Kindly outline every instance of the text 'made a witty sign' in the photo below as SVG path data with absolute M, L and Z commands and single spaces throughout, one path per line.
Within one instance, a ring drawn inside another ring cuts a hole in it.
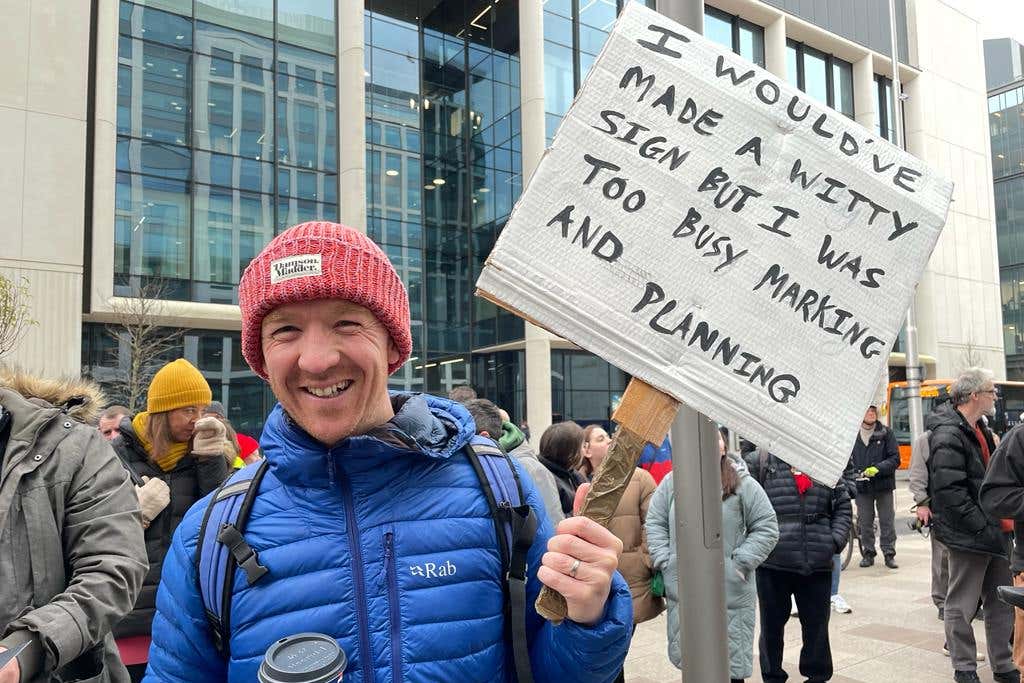
M 628 5 L 502 233 L 477 284 L 481 293 L 734 429 L 819 480 L 831 484 L 839 478 L 918 281 L 946 219 L 953 186 L 919 160 L 741 58 L 635 2 Z

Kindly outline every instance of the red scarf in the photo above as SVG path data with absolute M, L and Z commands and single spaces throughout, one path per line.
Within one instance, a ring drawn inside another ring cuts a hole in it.
M 801 496 L 805 494 L 805 492 L 813 486 L 813 483 L 809 476 L 801 472 L 793 471 L 793 474 L 798 491 Z

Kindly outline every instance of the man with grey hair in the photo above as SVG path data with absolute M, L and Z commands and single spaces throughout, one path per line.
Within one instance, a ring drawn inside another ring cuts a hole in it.
M 979 599 L 983 600 L 987 647 L 994 680 L 998 683 L 1020 683 L 1020 674 L 1014 665 L 1009 644 L 1013 623 L 1012 609 L 997 598 L 996 587 L 1011 583 L 1008 555 L 1008 538 L 999 520 L 987 514 L 980 503 L 980 491 L 995 443 L 982 417 L 994 415 L 996 392 L 991 371 L 979 368 L 971 368 L 960 374 L 951 387 L 952 402 L 939 407 L 929 415 L 926 427 L 930 430 L 928 467 L 932 501 L 933 534 L 949 549 L 949 581 L 944 610 L 945 633 L 956 681 L 962 683 L 978 682 L 975 638 L 971 624 Z
M 547 515 L 552 524 L 556 524 L 564 518 L 562 512 L 556 484 L 553 475 L 540 461 L 520 431 L 508 418 L 508 414 L 489 400 L 475 398 L 462 403 L 474 419 L 477 433 L 493 440 L 516 461 L 529 476 L 541 495 Z

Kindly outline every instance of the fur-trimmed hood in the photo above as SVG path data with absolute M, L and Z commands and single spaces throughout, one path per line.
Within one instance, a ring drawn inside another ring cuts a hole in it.
M 106 403 L 104 394 L 98 385 L 91 381 L 79 378 L 68 377 L 56 379 L 38 377 L 21 370 L 0 366 L 0 387 L 7 388 L 34 402 L 42 402 L 65 410 L 69 416 L 77 421 L 92 424 Z

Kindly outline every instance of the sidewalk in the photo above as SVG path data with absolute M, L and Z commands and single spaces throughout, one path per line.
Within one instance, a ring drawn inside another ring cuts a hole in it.
M 942 654 L 943 628 L 930 597 L 930 542 L 907 527 L 912 501 L 904 479 L 897 481 L 897 570 L 886 569 L 879 558 L 874 567 L 862 569 L 857 566 L 860 558 L 855 551 L 849 567 L 842 574 L 840 592 L 854 610 L 851 614 L 831 613 L 830 636 L 835 673 L 831 683 L 948 683 L 953 680 L 950 659 Z M 625 666 L 626 681 L 632 683 L 680 683 L 680 673 L 667 661 L 665 620 L 663 616 L 638 626 Z M 797 667 L 800 639 L 798 618 L 791 618 L 786 629 L 785 667 L 793 683 L 803 680 Z M 747 683 L 761 683 L 757 653 L 757 637 L 755 633 L 754 648 L 754 674 Z M 979 650 L 984 651 L 984 626 L 979 622 L 974 623 Z M 993 681 L 986 662 L 979 664 L 979 677 L 986 683 Z

